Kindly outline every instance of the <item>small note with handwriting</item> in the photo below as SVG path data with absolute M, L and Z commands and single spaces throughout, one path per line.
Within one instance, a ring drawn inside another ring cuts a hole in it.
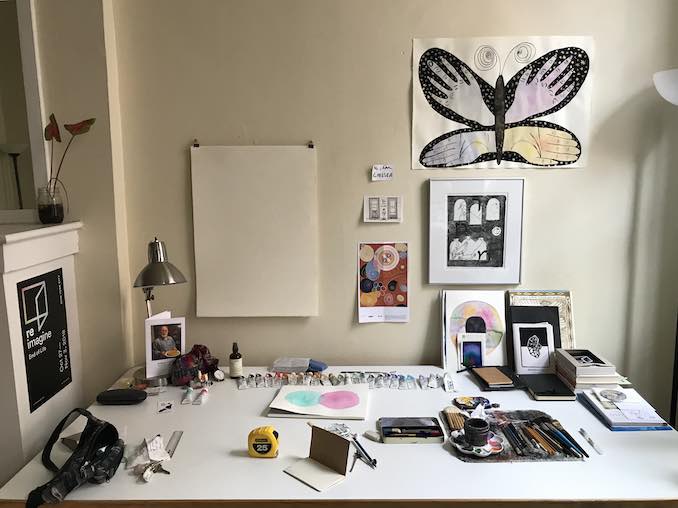
M 388 181 L 393 179 L 394 169 L 392 165 L 388 164 L 377 164 L 372 166 L 372 173 L 371 175 L 372 181 Z

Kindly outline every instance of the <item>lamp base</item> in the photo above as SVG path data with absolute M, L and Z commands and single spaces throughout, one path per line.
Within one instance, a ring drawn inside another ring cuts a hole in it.
M 142 367 L 135 371 L 133 376 L 135 384 L 144 384 L 150 387 L 158 387 L 167 386 L 169 383 L 169 376 L 146 377 L 146 368 Z

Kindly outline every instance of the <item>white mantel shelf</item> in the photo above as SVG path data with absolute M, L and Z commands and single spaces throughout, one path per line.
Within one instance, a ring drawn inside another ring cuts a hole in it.
M 78 232 L 83 226 L 82 222 L 76 221 L 55 225 L 29 224 L 0 224 L 0 273 L 7 273 L 33 266 L 41 263 L 77 253 L 78 249 Z

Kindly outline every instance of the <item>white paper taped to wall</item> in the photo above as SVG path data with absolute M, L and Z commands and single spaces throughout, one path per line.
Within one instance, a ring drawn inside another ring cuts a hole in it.
M 316 149 L 304 146 L 193 146 L 191 152 L 194 239 L 196 273 L 196 312 L 198 317 L 247 316 L 314 316 L 318 314 L 318 243 L 317 166 Z

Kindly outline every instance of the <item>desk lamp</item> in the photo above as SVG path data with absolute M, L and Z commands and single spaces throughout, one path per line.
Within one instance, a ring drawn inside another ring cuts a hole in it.
M 152 317 L 152 312 L 151 301 L 154 300 L 153 289 L 157 286 L 161 286 L 172 285 L 186 282 L 186 279 L 179 269 L 167 260 L 167 252 L 164 242 L 156 238 L 148 244 L 148 263 L 139 273 L 134 282 L 134 287 L 140 287 L 144 291 L 148 317 Z
M 653 76 L 653 81 L 656 89 L 663 99 L 674 105 L 678 105 L 678 69 L 672 69 L 656 72 Z M 678 326 L 677 323 L 674 356 L 674 361 L 672 381 L 671 408 L 670 409 L 669 422 L 671 426 L 676 427 L 676 411 L 678 399 Z
M 167 260 L 167 252 L 164 242 L 158 240 L 156 236 L 148 245 L 148 263 L 139 273 L 135 280 L 133 286 L 142 288 L 144 293 L 148 317 L 152 317 L 152 309 L 151 302 L 154 298 L 153 291 L 154 287 L 178 284 L 186 282 L 186 279 L 179 269 Z M 141 368 L 135 372 L 134 376 L 137 382 L 147 384 L 150 386 L 162 386 L 168 383 L 165 378 L 146 378 L 145 368 Z

